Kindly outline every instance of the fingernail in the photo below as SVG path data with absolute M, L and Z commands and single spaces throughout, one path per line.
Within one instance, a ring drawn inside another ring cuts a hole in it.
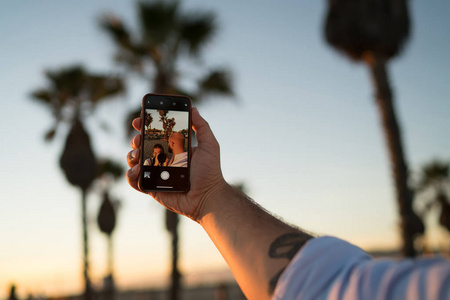
M 138 153 L 138 149 L 136 149 L 130 152 L 130 160 L 133 160 L 137 157 Z
M 135 136 L 134 136 L 132 140 L 131 144 L 133 148 L 138 148 L 140 145 L 140 136 L 139 134 Z

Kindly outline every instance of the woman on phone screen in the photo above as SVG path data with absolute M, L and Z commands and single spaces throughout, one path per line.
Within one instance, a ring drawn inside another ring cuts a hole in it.
M 169 159 L 165 153 L 164 154 L 164 149 L 161 144 L 155 144 L 153 148 L 153 157 L 149 158 L 144 161 L 144 165 L 149 166 L 167 166 Z

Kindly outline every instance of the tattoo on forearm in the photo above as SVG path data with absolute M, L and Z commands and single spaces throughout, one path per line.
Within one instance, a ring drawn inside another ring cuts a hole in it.
M 269 251 L 269 256 L 272 258 L 286 258 L 290 260 L 292 259 L 301 247 L 305 244 L 307 240 L 309 240 L 310 236 L 305 234 L 299 233 L 289 233 L 281 236 L 276 239 L 271 245 Z
M 286 258 L 289 262 L 295 255 L 311 237 L 307 234 L 299 232 L 295 233 L 291 233 L 285 234 L 279 237 L 270 245 L 269 252 L 269 257 L 274 258 Z M 274 290 L 279 278 L 285 269 L 284 268 L 276 274 L 269 282 L 269 294 L 273 294 Z
M 272 295 L 275 289 L 277 283 L 281 275 L 284 271 L 286 267 L 284 267 L 273 277 L 272 278 L 269 282 L 269 294 Z

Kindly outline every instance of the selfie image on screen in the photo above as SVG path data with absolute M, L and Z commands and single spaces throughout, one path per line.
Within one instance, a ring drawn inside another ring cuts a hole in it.
M 144 166 L 177 167 L 187 168 L 188 162 L 188 111 L 161 110 L 155 109 L 146 109 L 144 119 Z

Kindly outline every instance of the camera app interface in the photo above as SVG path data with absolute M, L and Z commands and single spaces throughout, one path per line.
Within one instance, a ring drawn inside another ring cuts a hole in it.
M 143 187 L 148 190 L 164 190 L 183 191 L 188 187 L 189 161 L 189 115 L 190 105 L 179 99 L 171 101 L 162 102 L 155 98 L 152 105 L 148 104 L 144 111 L 143 145 L 142 162 L 143 160 L 142 181 Z

